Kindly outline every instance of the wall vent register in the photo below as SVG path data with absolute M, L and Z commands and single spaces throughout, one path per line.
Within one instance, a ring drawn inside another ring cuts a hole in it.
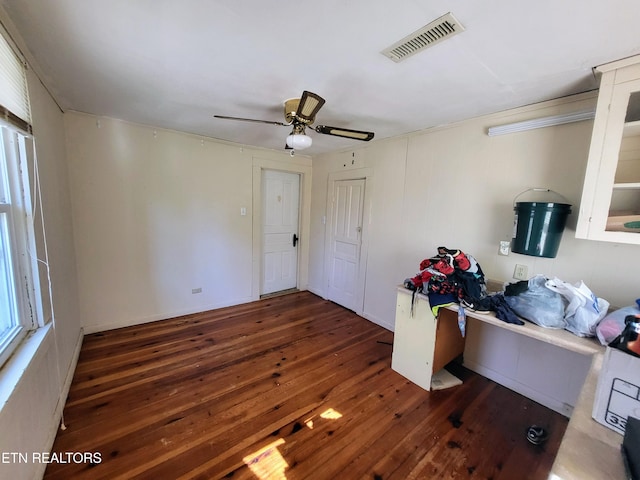
M 446 39 L 465 30 L 464 28 L 451 13 L 448 13 L 433 21 L 395 43 L 381 52 L 385 56 L 397 63 Z

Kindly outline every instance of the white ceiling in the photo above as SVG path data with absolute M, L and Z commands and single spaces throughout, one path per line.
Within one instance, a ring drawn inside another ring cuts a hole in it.
M 540 0 L 534 3 L 509 0 L 329 0 L 310 2 L 287 0 L 0 0 L 1 5 L 27 44 L 34 67 L 61 107 L 265 148 L 282 149 L 289 130 L 285 127 L 214 119 L 213 114 L 283 121 L 282 102 L 308 89 L 327 99 L 315 123 L 376 132 L 376 139 L 390 137 L 485 114 L 594 89 L 599 85 L 591 67 L 640 53 L 640 2 L 636 0 Z M 448 11 L 453 13 L 466 31 L 396 64 L 379 52 Z M 344 148 L 361 142 L 312 133 L 314 144 L 306 153 L 315 154 Z

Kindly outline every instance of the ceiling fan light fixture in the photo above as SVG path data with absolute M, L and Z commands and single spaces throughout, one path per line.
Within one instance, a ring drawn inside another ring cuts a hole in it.
M 312 138 L 305 134 L 300 134 L 292 133 L 286 138 L 286 142 L 287 146 L 295 150 L 302 150 L 308 148 L 312 145 Z
M 316 94 L 305 90 L 300 98 L 292 98 L 284 101 L 284 115 L 286 123 L 248 118 L 213 115 L 217 118 L 269 124 L 283 126 L 292 126 L 291 132 L 286 139 L 285 149 L 292 150 L 291 154 L 293 155 L 293 150 L 303 150 L 312 146 L 312 138 L 306 135 L 305 129 L 314 123 L 316 115 L 325 102 L 323 98 Z M 355 140 L 366 141 L 373 139 L 375 133 L 371 132 L 321 125 L 312 128 L 318 133 L 347 138 Z

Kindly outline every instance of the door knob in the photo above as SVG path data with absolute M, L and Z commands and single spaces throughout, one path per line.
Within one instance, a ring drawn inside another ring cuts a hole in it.
M 299 239 L 297 235 L 294 232 L 293 237 L 293 247 L 296 247 L 297 243 Z

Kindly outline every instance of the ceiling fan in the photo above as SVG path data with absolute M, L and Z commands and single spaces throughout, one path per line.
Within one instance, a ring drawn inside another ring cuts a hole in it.
M 214 115 L 215 118 L 261 123 L 282 126 L 291 126 L 292 130 L 286 141 L 286 149 L 302 150 L 311 146 L 312 140 L 305 132 L 306 127 L 311 126 L 315 120 L 316 115 L 325 102 L 323 98 L 313 92 L 303 91 L 301 98 L 295 98 L 284 101 L 284 112 L 285 122 L 272 121 L 219 115 Z M 369 132 L 329 126 L 323 125 L 318 125 L 312 128 L 318 133 L 365 141 L 371 140 L 374 136 L 374 132 Z

